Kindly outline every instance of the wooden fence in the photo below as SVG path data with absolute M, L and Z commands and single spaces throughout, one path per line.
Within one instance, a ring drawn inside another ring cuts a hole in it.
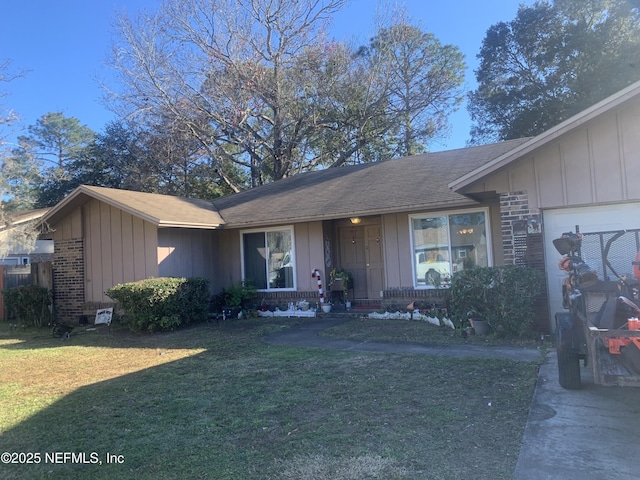
M 31 269 L 32 283 L 41 287 L 47 288 L 49 291 L 53 290 L 53 265 L 51 261 L 45 262 L 31 263 Z
M 32 283 L 31 270 L 31 265 L 0 265 L 0 291 L 23 285 L 28 285 Z M 0 318 L 5 319 L 4 300 L 4 296 L 0 296 Z
M 51 290 L 53 285 L 52 262 L 41 262 L 28 265 L 0 265 L 0 292 L 3 290 L 13 288 L 18 286 L 35 284 Z M 4 296 L 0 294 L 0 319 L 6 319 L 4 305 Z

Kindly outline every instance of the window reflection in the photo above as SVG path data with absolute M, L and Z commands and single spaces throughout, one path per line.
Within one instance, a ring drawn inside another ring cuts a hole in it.
M 243 278 L 254 285 L 259 289 L 273 289 L 294 288 L 293 234 L 291 229 L 274 231 L 246 232 L 242 234 L 243 246 L 243 263 L 244 267 Z
M 452 274 L 460 270 L 478 265 L 483 266 L 488 266 L 488 254 L 485 211 L 463 213 L 412 217 L 411 223 L 414 258 L 415 286 L 424 286 L 432 288 L 445 287 L 450 284 Z

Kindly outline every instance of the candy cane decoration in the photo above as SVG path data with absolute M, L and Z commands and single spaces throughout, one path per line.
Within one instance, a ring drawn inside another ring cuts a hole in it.
M 320 301 L 321 304 L 325 303 L 324 302 L 324 295 L 320 273 L 321 272 L 317 269 L 313 269 L 312 272 L 312 278 L 317 278 L 318 289 Z

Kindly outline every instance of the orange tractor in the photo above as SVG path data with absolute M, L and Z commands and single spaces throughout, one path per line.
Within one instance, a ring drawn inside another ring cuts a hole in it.
M 595 383 L 605 385 L 630 386 L 640 386 L 640 252 L 640 230 L 582 233 L 576 225 L 576 231 L 564 234 L 552 242 L 562 257 L 558 264 L 559 268 L 567 273 L 562 286 L 564 312 L 556 313 L 556 342 L 560 385 L 567 389 L 578 389 L 581 385 L 580 361 L 592 369 Z

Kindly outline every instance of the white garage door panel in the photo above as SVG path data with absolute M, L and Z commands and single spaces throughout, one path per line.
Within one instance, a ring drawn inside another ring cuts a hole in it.
M 553 245 L 553 240 L 560 237 L 564 232 L 575 231 L 575 226 L 578 225 L 582 233 L 636 229 L 640 229 L 640 203 L 579 207 L 550 210 L 543 211 L 545 258 L 545 264 L 549 288 L 549 298 L 551 318 L 552 322 L 556 312 L 562 311 L 562 281 L 567 275 L 559 269 L 557 264 L 561 257 Z

